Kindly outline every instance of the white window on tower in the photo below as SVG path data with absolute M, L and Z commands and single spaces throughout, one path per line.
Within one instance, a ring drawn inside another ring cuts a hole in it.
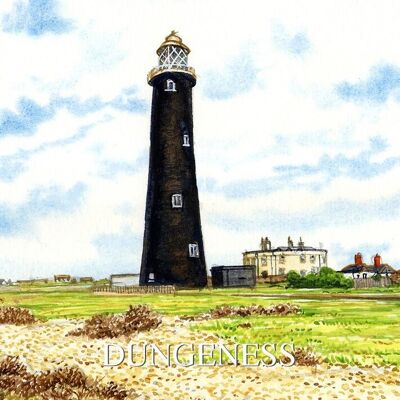
M 172 208 L 182 208 L 183 206 L 183 199 L 182 194 L 173 194 L 171 200 L 172 204 Z
M 174 81 L 169 79 L 166 81 L 166 85 L 164 91 L 169 91 L 176 92 L 176 86 Z
M 189 244 L 189 257 L 194 258 L 199 258 L 199 249 L 198 244 Z
M 188 134 L 184 134 L 183 137 L 183 146 L 186 147 L 190 147 L 190 143 L 189 136 Z
M 306 255 L 305 254 L 301 254 L 300 257 L 300 261 L 301 263 L 305 263 L 306 261 Z

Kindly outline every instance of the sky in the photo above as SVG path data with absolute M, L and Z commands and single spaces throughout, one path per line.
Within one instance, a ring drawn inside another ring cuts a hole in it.
M 140 272 L 148 165 L 151 89 L 146 80 L 147 72 L 158 63 L 155 51 L 170 31 L 176 29 L 191 50 L 188 63 L 196 69 L 197 83 L 193 90 L 194 141 L 203 232 L 207 266 L 241 264 L 243 251 L 258 249 L 261 236 L 269 236 L 273 246 L 286 245 L 289 234 L 296 243 L 301 235 L 307 245 L 327 248 L 329 265 L 337 270 L 352 261 L 355 252 L 362 251 L 365 261 L 379 251 L 384 261 L 400 269 L 400 53 L 398 43 L 400 35 L 400 3 L 396 1 L 233 1 L 157 0 L 139 1 L 127 0 L 1 0 L 0 11 L 0 277 L 13 279 L 47 277 L 57 273 L 103 278 L 112 273 Z

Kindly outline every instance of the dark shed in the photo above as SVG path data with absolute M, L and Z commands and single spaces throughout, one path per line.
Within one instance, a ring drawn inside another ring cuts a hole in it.
M 216 266 L 211 268 L 212 282 L 212 287 L 254 287 L 256 284 L 256 267 L 253 265 L 247 265 L 245 266 L 241 265 L 239 266 Z

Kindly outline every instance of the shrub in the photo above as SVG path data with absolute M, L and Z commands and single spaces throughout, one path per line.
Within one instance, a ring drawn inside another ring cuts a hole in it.
M 296 365 L 305 366 L 314 366 L 314 367 L 322 363 L 322 359 L 321 356 L 313 352 L 309 348 L 305 348 L 297 347 L 292 354 L 294 356 Z M 288 363 L 290 361 L 289 357 L 285 357 L 280 360 L 284 363 Z
M 214 319 L 230 317 L 244 317 L 252 315 L 277 315 L 300 314 L 302 311 L 300 307 L 289 303 L 285 304 L 284 303 L 265 307 L 260 305 L 242 306 L 234 307 L 236 306 L 222 305 L 217 307 L 211 310 L 207 313 L 202 314 L 195 316 L 182 316 L 181 319 L 188 320 L 205 320 L 213 318 Z
M 124 314 L 110 315 L 105 314 L 101 315 L 96 315 L 85 321 L 83 328 L 78 328 L 68 334 L 74 336 L 85 335 L 93 339 L 98 338 L 111 338 L 123 335 L 128 335 L 135 332 L 146 331 L 157 328 L 161 322 L 161 317 L 147 306 L 145 305 L 138 305 L 134 307 L 129 306 L 129 310 Z
M 326 267 L 321 267 L 319 274 L 312 273 L 302 276 L 294 271 L 290 271 L 287 277 L 288 283 L 288 287 L 297 288 L 349 288 L 353 287 L 353 282 L 350 278 L 346 278 L 342 273 L 339 273 L 330 268 Z
M 7 394 L 20 396 L 26 398 L 38 397 L 44 400 L 59 400 L 96 398 L 100 399 L 125 400 L 128 395 L 128 391 L 120 388 L 111 381 L 106 385 L 102 385 L 86 376 L 80 369 L 73 367 L 63 367 L 53 371 L 47 370 L 34 373 L 28 371 L 27 366 L 21 363 L 17 357 L 6 356 L 0 363 L 0 388 Z
M 261 277 L 264 279 L 268 278 L 268 272 L 264 270 L 264 271 L 261 272 Z
M 0 309 L 0 324 L 6 324 L 23 325 L 32 324 L 36 322 L 35 318 L 30 310 L 23 308 L 8 306 L 2 306 Z
M 293 287 L 303 287 L 303 277 L 298 273 L 294 271 L 289 271 L 288 275 L 287 273 L 287 278 L 288 286 Z

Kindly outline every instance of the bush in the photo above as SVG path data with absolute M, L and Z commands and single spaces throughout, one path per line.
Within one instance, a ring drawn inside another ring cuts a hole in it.
M 305 366 L 312 366 L 314 367 L 322 363 L 322 359 L 321 356 L 315 353 L 309 348 L 304 348 L 298 347 L 300 348 L 295 348 L 295 351 L 291 354 L 294 356 L 296 365 Z M 281 361 L 285 364 L 289 362 L 289 357 L 284 357 Z
M 287 273 L 287 278 L 288 286 L 297 288 L 298 287 L 305 287 L 302 285 L 304 285 L 303 281 L 304 281 L 303 277 L 298 273 L 294 271 L 289 271 L 288 275 Z
M 264 271 L 261 272 L 261 277 L 264 279 L 268 278 L 268 272 L 264 270 Z
M 147 306 L 145 305 L 138 305 L 134 307 L 129 306 L 129 310 L 124 314 L 110 315 L 105 314 L 101 315 L 96 315 L 85 321 L 83 328 L 79 328 L 69 333 L 69 335 L 76 336 L 85 335 L 93 339 L 100 338 L 111 338 L 123 335 L 128 335 L 135 332 L 144 331 L 157 328 L 161 322 L 161 317 Z
M 182 316 L 181 319 L 186 320 L 203 320 L 223 318 L 230 317 L 244 317 L 252 315 L 280 315 L 299 314 L 303 312 L 300 307 L 296 305 L 287 303 L 288 304 L 282 304 L 272 305 L 265 307 L 260 305 L 242 306 L 236 306 L 222 305 L 215 308 L 206 313 L 195 316 Z
M 104 386 L 86 376 L 81 370 L 75 367 L 63 367 L 52 371 L 48 370 L 33 373 L 28 371 L 27 366 L 21 363 L 18 357 L 6 356 L 0 363 L 0 388 L 7 394 L 16 395 L 26 398 L 39 398 L 45 400 L 51 399 L 53 400 L 86 399 L 91 398 L 102 399 L 125 400 L 128 396 L 128 391 L 120 388 L 112 382 Z
M 347 289 L 353 287 L 353 282 L 350 278 L 346 278 L 342 273 L 339 273 L 330 268 L 326 267 L 321 267 L 319 274 L 312 273 L 302 276 L 294 271 L 289 271 L 287 278 L 288 283 L 288 287 L 297 288 L 345 288 Z
M 2 306 L 0 309 L 0 324 L 6 324 L 23 325 L 32 324 L 36 322 L 35 318 L 30 310 L 23 308 L 8 306 Z

